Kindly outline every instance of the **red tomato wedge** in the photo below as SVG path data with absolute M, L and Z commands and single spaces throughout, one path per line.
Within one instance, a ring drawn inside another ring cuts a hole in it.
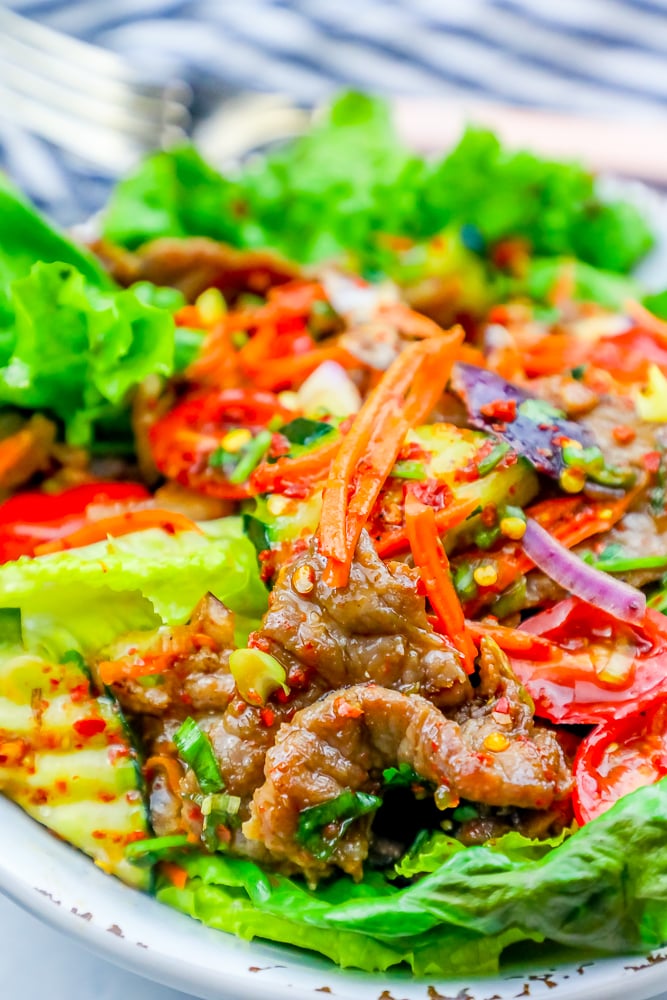
M 286 422 L 295 415 L 282 407 L 276 395 L 267 391 L 245 388 L 229 388 L 191 393 L 153 425 L 150 432 L 150 443 L 156 465 L 167 478 L 176 480 L 180 484 L 221 499 L 237 500 L 251 495 L 247 482 L 233 483 L 219 465 L 211 464 L 211 457 L 222 445 L 229 432 L 241 428 L 251 432 L 253 436 L 266 429 L 275 416 Z
M 622 718 L 644 707 L 658 695 L 667 692 L 667 617 L 650 609 L 641 627 L 622 624 L 605 612 L 574 598 L 569 598 L 524 623 L 520 630 L 550 640 L 552 647 L 551 656 L 537 661 L 511 656 L 513 668 L 535 702 L 537 715 L 557 723 L 590 724 Z
M 577 821 L 583 825 L 609 809 L 621 797 L 639 788 L 655 783 L 667 774 L 667 697 L 663 695 L 649 707 L 618 720 L 613 720 L 595 729 L 580 745 L 574 764 L 575 787 L 573 794 L 573 805 Z
M 70 488 L 55 494 L 32 492 L 18 493 L 0 505 L 0 563 L 19 558 L 23 555 L 33 556 L 38 548 L 82 528 L 88 523 L 87 508 L 92 505 L 102 507 L 108 504 L 110 511 L 118 504 L 133 501 L 140 502 L 149 498 L 149 492 L 138 483 L 106 482 L 101 481 Z

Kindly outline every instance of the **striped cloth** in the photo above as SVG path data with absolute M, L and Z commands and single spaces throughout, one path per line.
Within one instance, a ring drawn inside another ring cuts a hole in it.
M 176 76 L 190 80 L 196 88 L 225 84 L 242 89 L 279 90 L 303 102 L 317 102 L 345 85 L 387 94 L 471 96 L 533 106 L 631 118 L 664 118 L 667 108 L 667 0 L 467 0 L 112 0 L 10 0 L 9 5 L 22 14 L 120 53 L 158 81 Z M 0 125 L 0 160 L 38 202 L 68 222 L 98 207 L 108 190 L 109 178 L 96 177 L 47 144 Z

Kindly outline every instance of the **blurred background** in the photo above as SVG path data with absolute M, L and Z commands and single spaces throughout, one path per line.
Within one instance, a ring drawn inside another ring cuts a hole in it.
M 413 102 L 401 117 L 420 142 L 441 144 L 457 121 L 471 117 L 509 128 L 508 140 L 529 141 L 546 152 L 568 155 L 574 145 L 584 157 L 623 172 L 667 180 L 664 123 L 667 119 L 667 0 L 424 0 L 114 0 L 11 0 L 4 8 L 117 55 L 122 72 L 151 86 L 186 82 L 191 89 L 191 118 L 176 123 L 210 144 L 211 136 L 238 127 L 218 120 L 222 105 L 235 95 L 256 92 L 280 93 L 284 105 L 314 106 L 346 86 L 403 98 L 438 98 L 435 110 L 417 111 Z M 39 136 L 44 119 L 43 107 L 69 88 L 93 120 L 100 115 L 87 82 L 104 64 L 90 52 L 84 76 L 79 71 L 83 50 L 59 51 L 60 66 L 15 43 L 12 23 L 0 22 L 0 163 L 35 200 L 65 223 L 83 218 L 102 204 L 119 162 L 91 139 L 87 156 L 60 148 L 66 129 L 47 122 L 50 142 Z M 596 119 L 602 131 L 573 127 L 560 114 Z M 525 113 L 533 107 L 556 115 L 540 119 Z M 514 118 L 496 104 L 521 110 Z M 247 124 L 256 111 L 240 111 Z M 75 71 L 70 77 L 61 73 L 64 64 Z M 204 148 L 216 160 L 220 151 Z M 186 91 L 170 89 L 181 100 Z

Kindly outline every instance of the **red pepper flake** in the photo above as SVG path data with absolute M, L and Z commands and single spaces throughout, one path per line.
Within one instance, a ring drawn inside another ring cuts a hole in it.
M 613 428 L 612 433 L 615 440 L 620 444 L 627 444 L 632 442 L 636 437 L 636 432 L 634 428 L 624 425 L 619 425 Z
M 494 712 L 501 714 L 509 714 L 510 710 L 510 704 L 508 698 L 505 696 L 501 696 L 503 697 L 499 698 L 494 708 Z
M 363 715 L 362 709 L 351 704 L 343 698 L 339 698 L 335 700 L 334 706 L 336 713 L 340 718 L 347 719 L 357 719 Z
M 98 799 L 103 802 L 108 803 L 114 801 L 115 797 L 114 793 L 108 792 L 99 792 L 98 795 Z
M 73 728 L 78 735 L 85 739 L 91 738 L 103 732 L 106 728 L 106 723 L 103 719 L 97 718 L 86 719 L 78 720 L 73 724 Z
M 657 473 L 659 471 L 661 460 L 660 452 L 656 451 L 652 451 L 644 454 L 641 459 L 643 466 L 648 473 L 653 474 Z
M 481 513 L 480 518 L 485 527 L 490 528 L 494 527 L 497 522 L 497 509 L 495 504 L 488 504 L 483 509 Z
M 144 832 L 140 831 L 137 831 L 129 833 L 125 836 L 125 842 L 126 844 L 137 842 L 146 839 L 148 839 L 148 835 Z
M 111 763 L 116 762 L 117 760 L 126 758 L 130 756 L 131 752 L 129 748 L 124 746 L 112 746 L 108 752 L 108 756 Z
M 64 795 L 67 791 L 68 787 L 67 782 L 63 780 L 57 780 L 54 786 L 57 792 Z
M 268 706 L 266 706 L 260 710 L 260 718 L 264 726 L 268 728 L 272 727 L 275 721 L 275 712 Z
M 103 840 L 107 838 L 107 832 L 100 830 L 94 830 L 91 835 L 94 839 L 99 840 Z
M 451 489 L 444 483 L 434 479 L 417 481 L 410 484 L 410 491 L 420 502 L 437 510 L 445 508 L 451 500 Z M 475 468 L 475 478 L 480 478 L 476 468 Z
M 512 422 L 516 419 L 517 411 L 516 401 L 512 399 L 497 399 L 484 405 L 480 409 L 481 414 L 486 418 L 497 421 L 504 422 Z
M 85 699 L 89 694 L 89 685 L 86 681 L 77 685 L 70 690 L 70 698 L 72 702 L 77 703 Z
M 270 652 L 270 643 L 267 638 L 257 633 L 253 633 L 249 636 L 248 643 L 248 648 L 257 649 L 264 652 Z

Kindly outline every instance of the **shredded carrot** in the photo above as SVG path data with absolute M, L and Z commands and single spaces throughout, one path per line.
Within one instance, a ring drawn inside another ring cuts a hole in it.
M 559 306 L 573 301 L 576 291 L 576 266 L 574 261 L 565 261 L 559 268 L 555 282 L 549 293 L 548 298 L 550 303 L 555 306 Z
M 504 652 L 517 655 L 528 656 L 532 659 L 550 659 L 553 647 L 549 641 L 539 636 L 500 625 L 487 619 L 480 621 L 466 620 L 467 629 L 477 644 L 486 636 L 493 639 Z
M 479 501 L 475 498 L 461 500 L 456 500 L 447 507 L 435 511 L 435 520 L 439 535 L 455 527 L 467 518 L 478 505 Z M 409 542 L 405 526 L 388 532 L 376 542 L 376 551 L 380 557 L 387 558 L 405 550 L 409 549 Z
M 432 606 L 439 620 L 442 632 L 447 635 L 462 655 L 465 669 L 469 675 L 474 671 L 475 647 L 467 628 L 460 602 L 451 578 L 448 559 L 440 541 L 433 509 L 423 504 L 408 492 L 405 504 L 405 516 L 406 528 L 415 566 L 419 569 L 422 582 Z
M 663 340 L 667 340 L 667 321 L 661 319 L 651 312 L 639 302 L 635 300 L 629 300 L 624 303 L 624 311 L 634 322 L 640 328 L 657 336 Z
M 172 862 L 163 861 L 161 864 L 161 871 L 176 889 L 184 889 L 188 880 L 188 874 L 182 867 Z
M 408 430 L 426 418 L 442 394 L 450 373 L 456 349 L 463 340 L 463 331 L 457 326 L 447 333 L 412 344 L 401 353 L 366 400 L 347 435 L 343 439 L 332 465 L 330 477 L 324 489 L 319 532 L 320 550 L 329 559 L 324 579 L 331 587 L 344 586 L 349 576 L 349 569 L 357 543 L 383 485 L 391 471 Z
M 202 534 L 201 529 L 193 522 L 182 514 L 158 509 L 131 510 L 119 515 L 93 521 L 65 536 L 58 538 L 36 547 L 35 552 L 37 556 L 58 552 L 67 549 L 82 547 L 104 540 L 108 537 L 119 537 L 137 531 L 146 530 L 150 528 L 159 528 L 171 535 L 181 531 L 194 531 Z
M 179 762 L 173 758 L 168 757 L 164 755 L 153 755 L 146 760 L 144 766 L 144 772 L 147 773 L 160 767 L 164 772 L 169 788 L 174 795 L 180 797 L 180 783 L 183 776 L 183 771 Z
M 437 322 L 411 308 L 406 303 L 398 302 L 381 307 L 378 313 L 378 319 L 389 322 L 395 326 L 399 333 L 418 339 L 423 339 L 441 336 L 443 331 Z
M 282 358 L 272 358 L 268 364 L 264 365 L 253 371 L 253 381 L 258 388 L 273 390 L 285 388 L 289 385 L 299 384 L 322 364 L 327 361 L 334 361 L 345 368 L 363 368 L 362 362 L 356 357 L 339 345 L 328 347 L 323 347 L 295 355 Z
M 285 489 L 298 483 L 310 484 L 319 479 L 324 479 L 340 446 L 340 439 L 336 438 L 332 443 L 323 445 L 295 458 L 282 457 L 273 463 L 263 461 L 251 475 L 250 484 L 253 493 L 270 493 L 281 492 Z
M 142 677 L 161 674 L 170 668 L 174 660 L 174 655 L 156 654 L 145 659 L 141 658 L 123 657 L 116 660 L 102 660 L 97 665 L 97 672 L 103 684 L 110 685 Z

